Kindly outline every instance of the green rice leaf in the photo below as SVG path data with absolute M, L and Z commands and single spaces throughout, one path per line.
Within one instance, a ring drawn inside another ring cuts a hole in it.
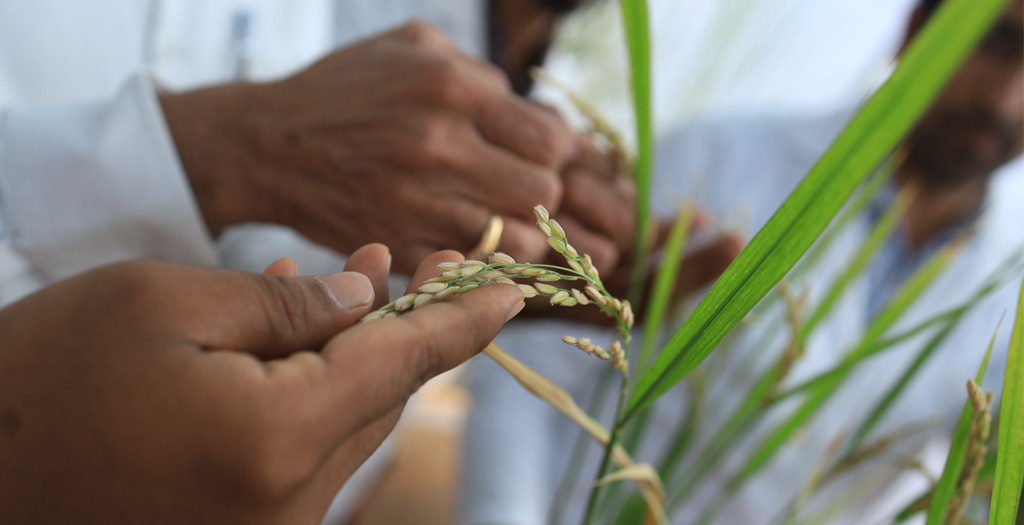
M 893 525 L 904 523 L 912 517 L 927 510 L 934 492 L 934 487 L 928 490 L 903 508 L 893 519 Z M 977 483 L 975 487 L 975 491 L 977 494 L 980 485 L 987 481 L 991 482 L 994 477 L 996 465 L 996 452 L 994 447 L 991 447 L 986 455 L 985 462 L 977 477 Z
M 644 323 L 644 335 L 639 360 L 638 369 L 641 373 L 650 366 L 654 348 L 659 338 L 659 332 L 664 323 L 666 314 L 670 304 L 682 261 L 682 256 L 695 212 L 695 206 L 688 202 L 682 206 L 673 225 L 663 251 L 664 255 L 660 263 L 647 306 Z
M 893 164 L 894 160 L 891 156 L 882 167 L 869 177 L 818 239 L 787 275 L 787 279 L 792 282 L 799 283 L 802 277 L 815 267 L 817 263 L 832 245 L 835 238 L 856 218 L 862 213 L 891 179 L 895 171 Z M 775 287 L 753 310 L 751 314 L 756 315 L 770 312 L 783 297 Z
M 803 345 L 810 334 L 829 313 L 847 288 L 866 268 L 885 244 L 905 214 L 908 204 L 903 198 L 897 197 L 889 207 L 843 272 L 831 286 L 820 303 L 803 326 L 797 338 L 796 345 Z
M 673 433 L 673 438 L 668 449 L 665 453 L 660 465 L 659 471 L 664 479 L 671 479 L 666 476 L 674 475 L 676 468 L 683 458 L 697 435 L 697 430 L 700 426 L 706 409 L 705 404 L 707 393 L 707 380 L 701 375 L 694 375 L 690 387 L 689 405 L 686 417 L 680 421 Z
M 806 254 L 793 269 L 789 276 L 790 280 L 796 280 L 813 268 L 832 244 L 834 240 L 851 222 L 862 214 L 892 178 L 896 170 L 895 164 L 899 159 L 894 155 L 887 159 L 884 165 L 872 175 L 868 179 L 813 246 L 808 250 Z
M 830 375 L 809 392 L 807 398 L 799 408 L 779 425 L 775 429 L 755 450 L 748 458 L 743 469 L 734 482 L 741 483 L 760 469 L 789 438 L 811 418 L 839 387 L 853 368 L 868 355 L 867 351 L 903 314 L 947 266 L 960 244 L 955 242 L 950 246 L 946 246 L 934 255 L 900 287 L 889 302 L 870 324 L 859 342 L 848 354 L 851 358 L 844 361 L 835 374 Z
M 633 271 L 630 298 L 636 304 L 646 273 L 647 239 L 650 226 L 649 210 L 653 149 L 653 125 L 651 105 L 652 91 L 651 87 L 650 46 L 647 0 L 620 0 L 620 6 L 623 17 L 630 62 L 632 96 L 635 118 L 637 146 L 637 155 L 633 171 L 637 188 L 636 211 L 636 258 Z
M 945 340 L 957 325 L 960 317 L 952 321 L 936 334 L 921 350 L 894 385 L 890 388 L 852 435 L 847 446 L 849 452 L 855 451 L 888 411 L 917 373 Z M 986 354 L 985 362 L 987 362 L 1000 327 L 997 325 Z
M 1018 509 L 1024 483 L 1024 282 L 1016 314 L 1016 319 L 1011 338 L 1000 403 L 997 461 L 990 511 L 989 525 L 1012 523 L 1018 516 Z
M 813 389 L 830 377 L 853 365 L 853 361 L 877 354 L 937 326 L 945 327 L 948 323 L 955 322 L 978 303 L 1009 282 L 1020 270 L 1020 262 L 1024 254 L 1024 246 L 1017 248 L 986 280 L 984 285 L 962 304 L 947 311 L 935 315 L 913 327 L 896 335 L 884 338 L 866 348 L 862 356 L 848 356 L 837 366 L 775 396 L 772 401 L 776 402 Z
M 964 463 L 973 414 L 969 397 L 964 407 L 956 428 L 943 472 L 938 483 L 932 493 L 928 511 L 926 525 L 939 525 L 944 523 L 950 500 L 956 490 L 956 486 Z M 976 384 L 981 384 L 983 378 L 986 371 L 999 327 L 993 335 L 975 378 Z
M 624 418 L 629 419 L 674 385 L 702 362 L 725 336 L 779 281 L 803 255 L 850 196 L 896 147 L 1005 7 L 1010 0 L 947 0 L 908 47 L 892 76 L 868 101 L 781 207 L 730 266 L 672 338 L 652 367 L 641 376 L 627 406 Z M 638 46 L 634 51 L 631 39 L 631 58 L 650 58 Z M 641 2 L 622 1 L 624 13 L 632 12 Z M 634 86 L 643 85 L 645 80 L 634 74 Z

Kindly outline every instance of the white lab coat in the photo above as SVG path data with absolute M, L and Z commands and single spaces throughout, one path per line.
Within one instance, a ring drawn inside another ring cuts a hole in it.
M 461 48 L 479 57 L 485 48 L 485 17 L 483 0 L 192 0 L 0 1 L 0 307 L 50 283 L 112 261 L 136 258 L 156 258 L 200 265 L 216 265 L 259 272 L 276 257 L 295 257 L 303 274 L 339 272 L 345 261 L 339 254 L 310 242 L 285 227 L 252 225 L 229 230 L 215 243 L 205 228 L 156 97 L 157 89 L 185 89 L 238 79 L 267 80 L 292 73 L 334 48 L 420 17 L 438 26 Z M 352 478 L 334 504 L 325 522 L 342 523 L 384 465 L 382 456 L 376 456 Z
M 692 197 L 722 222 L 758 231 L 842 127 L 849 113 L 819 119 L 753 119 L 699 124 L 674 132 L 659 143 L 653 204 L 663 212 L 670 212 L 685 197 Z M 467 424 L 462 495 L 462 522 L 466 525 L 494 523 L 521 525 L 545 523 L 577 433 L 570 422 L 526 392 L 492 361 L 474 360 L 470 383 L 475 403 Z M 733 498 L 715 522 L 721 524 L 767 524 L 797 491 L 834 437 L 851 429 L 898 376 L 930 335 L 929 331 L 861 365 L 822 411 L 798 433 L 794 446 L 787 446 Z M 932 469 L 941 471 L 952 426 L 966 398 L 965 381 L 974 376 L 1000 315 L 1013 313 L 1020 284 L 1019 276 L 969 313 L 872 435 L 877 437 L 909 423 L 934 419 L 941 423 L 921 439 L 912 439 L 902 451 L 920 456 Z M 889 333 L 894 335 L 965 300 L 1024 239 L 1024 208 L 1018 204 L 1024 196 L 1024 162 L 1020 158 L 997 173 L 976 233 L 945 272 Z M 588 326 L 545 321 L 510 326 L 500 335 L 499 344 L 570 391 L 584 407 L 605 364 L 559 342 L 559 336 L 592 337 L 607 344 L 613 335 Z M 765 321 L 739 333 L 732 344 L 733 353 L 714 353 L 703 366 L 714 379 L 710 396 L 716 407 L 705 417 L 699 436 L 705 443 L 748 386 L 753 372 L 763 368 L 782 346 L 785 330 L 769 338 L 762 332 L 775 322 L 765 315 Z M 832 366 L 853 345 L 868 320 L 868 284 L 863 277 L 853 284 L 809 342 L 807 354 L 792 371 L 786 383 L 792 386 Z M 885 456 L 860 483 L 863 500 L 855 500 L 855 510 L 829 523 L 876 523 L 893 514 L 927 487 L 923 477 L 893 469 L 894 456 Z M 816 304 L 828 283 L 844 268 L 868 231 L 867 219 L 858 221 L 841 234 L 809 280 L 810 305 Z M 687 402 L 686 388 L 676 387 L 657 404 L 649 433 L 637 455 L 639 461 L 657 461 Z M 729 467 L 697 493 L 692 503 L 673 516 L 672 523 L 692 523 L 728 477 L 744 461 L 754 439 L 771 428 L 763 423 L 728 458 Z M 597 446 L 592 446 L 573 496 L 565 502 L 564 523 L 578 523 L 599 457 Z M 1010 329 L 1003 325 L 984 385 L 996 391 L 1001 384 Z M 769 423 L 796 406 L 791 402 L 768 414 Z M 602 420 L 607 426 L 615 400 L 606 401 Z M 851 489 L 850 481 L 837 483 L 836 488 Z

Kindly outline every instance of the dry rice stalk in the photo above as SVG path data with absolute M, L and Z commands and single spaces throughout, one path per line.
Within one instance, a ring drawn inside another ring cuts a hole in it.
M 610 439 L 609 432 L 582 409 L 567 392 L 542 375 L 517 360 L 497 345 L 492 342 L 483 352 L 493 359 L 514 377 L 525 389 L 548 403 L 576 424 L 602 445 L 607 446 Z M 668 520 L 664 510 L 665 494 L 662 484 L 655 471 L 653 476 L 631 478 L 637 486 L 648 505 L 648 509 L 658 524 L 667 524 Z M 618 444 L 612 452 L 612 459 L 619 467 L 625 469 L 636 465 L 627 451 Z
M 929 420 L 924 420 L 904 425 L 868 444 L 843 456 L 830 470 L 825 479 L 830 480 L 841 474 L 854 468 L 884 453 L 894 445 L 907 439 L 921 432 L 935 427 L 936 422 Z
M 991 427 L 991 414 L 990 407 L 994 396 L 993 392 L 986 392 L 973 381 L 969 379 L 967 386 L 973 414 L 966 452 L 962 469 L 957 482 L 956 491 L 950 501 L 947 513 L 947 525 L 960 525 L 966 505 L 974 491 L 975 482 L 978 474 L 983 465 L 988 449 L 988 443 Z
M 774 393 L 786 377 L 794 364 L 798 360 L 804 355 L 806 344 L 800 337 L 803 326 L 803 311 L 805 310 L 807 297 L 805 293 L 796 295 L 789 285 L 787 281 L 783 280 L 778 284 L 778 289 L 785 303 L 786 309 L 786 317 L 791 333 L 789 344 L 776 365 L 775 385 L 771 388 Z
M 789 511 L 788 517 L 792 517 L 795 512 L 804 506 L 811 497 L 818 486 L 828 480 L 828 473 L 826 468 L 831 460 L 836 455 L 849 434 L 849 430 L 844 430 L 836 435 L 829 443 L 822 455 L 815 463 L 806 483 L 799 493 L 794 501 L 794 505 Z

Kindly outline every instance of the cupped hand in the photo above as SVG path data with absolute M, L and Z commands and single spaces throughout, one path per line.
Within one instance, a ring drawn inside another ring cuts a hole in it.
M 300 279 L 291 260 L 277 261 L 262 275 L 145 261 L 112 265 L 63 281 L 0 311 L 0 475 L 0 511 L 5 523 L 241 523 L 296 524 L 317 522 L 344 481 L 390 431 L 409 396 L 426 380 L 478 353 L 522 305 L 522 295 L 514 286 L 498 285 L 481 288 L 446 303 L 426 306 L 401 317 L 353 325 L 377 303 L 385 302 L 389 254 L 377 244 L 353 252 L 345 273 Z M 414 286 L 437 273 L 438 262 L 461 259 L 452 251 L 428 257 L 414 275 Z
M 533 227 L 532 208 L 538 203 L 556 211 L 564 191 L 558 171 L 574 153 L 574 137 L 560 118 L 513 94 L 501 70 L 460 53 L 436 28 L 417 22 L 335 52 L 290 78 L 268 84 L 230 84 L 191 92 L 161 95 L 161 104 L 200 208 L 214 234 L 230 225 L 254 220 L 289 225 L 313 240 L 347 253 L 368 242 L 381 242 L 391 247 L 398 272 L 411 273 L 422 258 L 439 249 L 467 251 L 477 244 L 492 214 L 506 218 L 500 249 L 521 260 L 537 260 L 545 255 L 546 239 Z

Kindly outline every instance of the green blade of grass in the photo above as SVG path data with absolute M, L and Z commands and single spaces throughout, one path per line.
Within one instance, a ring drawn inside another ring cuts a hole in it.
M 954 254 L 955 244 L 943 249 L 934 255 L 905 282 L 868 328 L 860 341 L 842 362 L 837 367 L 813 380 L 812 386 L 804 389 L 809 395 L 802 405 L 771 433 L 748 457 L 744 469 L 732 479 L 726 490 L 730 494 L 758 471 L 805 421 L 815 414 L 821 406 L 842 383 L 848 373 L 860 362 L 873 354 L 870 350 L 877 346 L 877 341 L 914 301 L 926 289 L 948 264 Z M 742 407 L 733 414 L 724 430 L 717 434 L 712 449 L 700 458 L 696 466 L 706 473 L 709 466 L 708 461 L 716 462 L 729 448 L 720 446 L 732 442 L 764 414 L 764 409 L 787 396 L 780 396 L 770 399 L 766 397 L 772 382 L 771 374 L 775 370 L 769 370 L 745 401 Z M 699 483 L 699 479 L 688 478 L 689 483 L 684 485 L 678 496 L 674 493 L 668 506 L 673 509 L 687 496 L 686 491 L 692 491 Z M 723 497 L 716 501 L 717 505 L 709 506 L 709 514 L 717 512 L 728 500 Z
M 811 270 L 832 245 L 835 238 L 857 217 L 862 213 L 891 179 L 895 169 L 892 165 L 895 160 L 892 155 L 881 168 L 871 175 L 807 252 L 794 266 L 787 276 L 791 282 L 800 282 L 801 277 Z M 771 311 L 782 298 L 777 289 L 773 289 L 752 311 L 753 315 Z
M 587 448 L 591 443 L 591 437 L 581 430 L 572 448 L 568 465 L 553 499 L 556 502 L 568 501 L 581 475 L 587 452 Z M 588 401 L 586 414 L 602 414 L 609 397 L 603 394 L 612 385 L 612 379 L 616 377 L 617 371 L 609 366 L 600 374 Z M 554 504 L 549 511 L 548 523 L 562 523 L 566 505 Z M 642 507 L 646 509 L 640 497 Z
M 658 468 L 659 476 L 664 480 L 674 479 L 678 468 L 697 436 L 697 431 L 701 426 L 706 410 L 705 402 L 707 394 L 707 383 L 706 376 L 698 371 L 689 377 L 690 396 L 685 418 L 681 419 L 672 433 L 668 448 L 664 453 Z M 642 522 L 646 508 L 643 499 L 634 495 L 623 506 L 616 519 L 611 523 L 638 523 Z M 651 412 L 644 412 L 636 421 L 639 422 Z
M 848 356 L 837 366 L 803 383 L 769 399 L 772 385 L 778 380 L 776 375 L 777 367 L 769 367 L 752 389 L 743 397 L 744 401 L 732 414 L 729 419 L 714 435 L 709 449 L 703 452 L 696 462 L 687 472 L 686 478 L 671 495 L 669 507 L 676 508 L 688 497 L 691 491 L 699 486 L 700 482 L 731 448 L 733 442 L 758 421 L 765 410 L 778 402 L 798 394 L 808 392 L 837 377 L 856 364 L 858 360 L 864 359 L 891 348 L 933 327 L 941 326 L 940 331 L 925 347 L 931 347 L 940 344 L 960 319 L 978 303 L 1009 282 L 1020 269 L 1020 262 L 1024 255 L 1024 245 L 1013 251 L 983 282 L 982 286 L 970 297 L 958 306 L 934 316 L 899 334 L 868 345 L 861 356 Z M 674 473 L 665 473 L 662 479 L 674 479 Z
M 1024 245 L 1014 250 L 1008 258 L 985 280 L 985 284 L 972 296 L 959 306 L 933 316 L 906 331 L 879 341 L 865 349 L 863 356 L 848 356 L 835 367 L 789 389 L 775 396 L 773 403 L 811 390 L 824 381 L 850 367 L 855 359 L 866 357 L 882 352 L 935 326 L 944 325 L 959 318 L 982 300 L 1009 282 L 1020 269 L 1020 261 L 1024 254 Z
M 895 148 L 1005 7 L 1010 0 L 947 0 L 939 9 L 910 45 L 890 79 L 872 96 L 785 202 L 719 279 L 693 313 L 675 334 L 654 364 L 640 378 L 627 406 L 624 419 L 629 419 L 680 380 L 702 362 L 723 338 L 779 281 L 806 251 L 855 190 Z
M 965 402 L 961 416 L 954 432 L 952 441 L 943 472 L 938 483 L 933 491 L 928 511 L 926 525 L 939 525 L 944 523 L 950 500 L 956 490 L 956 486 L 965 460 L 973 415 L 969 397 Z M 975 378 L 975 382 L 980 385 L 986 371 L 995 341 L 996 335 L 994 333 Z
M 847 446 L 848 453 L 852 453 L 859 448 L 861 444 L 888 411 L 914 377 L 958 324 L 959 317 L 941 329 L 918 353 L 915 358 L 892 387 L 885 394 L 851 436 Z M 998 324 L 986 352 L 986 363 L 994 345 L 999 328 Z
M 1022 288 L 1016 314 L 1016 319 L 1012 334 L 1004 377 L 1000 404 L 997 460 L 989 520 L 990 525 L 1012 523 L 1018 516 L 1018 510 L 1024 483 L 1024 282 Z
M 905 506 L 893 519 L 893 525 L 902 524 L 914 516 L 927 510 L 934 492 L 934 487 L 933 487 Z M 977 477 L 978 483 L 975 488 L 976 493 L 979 489 L 979 485 L 987 481 L 991 482 L 994 477 L 996 465 L 996 452 L 993 446 L 987 453 L 984 464 Z
M 935 254 L 920 268 L 897 290 L 892 299 L 869 325 L 862 338 L 848 354 L 851 358 L 838 372 L 809 391 L 808 397 L 800 407 L 780 424 L 755 450 L 748 458 L 743 469 L 734 481 L 734 485 L 741 483 L 758 471 L 774 454 L 820 407 L 839 387 L 853 368 L 868 355 L 867 351 L 903 314 L 947 266 L 960 244 L 945 247 Z
M 734 443 L 762 418 L 772 401 L 772 394 L 787 375 L 793 364 L 803 353 L 803 347 L 798 345 L 797 338 L 800 331 L 800 323 L 796 298 L 787 298 L 787 318 L 791 333 L 790 340 L 777 358 L 765 367 L 760 376 L 740 399 L 743 400 L 713 435 L 708 446 L 688 469 L 685 478 L 673 496 L 672 505 L 686 500 L 712 470 L 719 465 L 722 458 L 734 448 Z M 788 297 L 787 292 L 780 292 L 780 297 Z
M 691 385 L 689 405 L 686 418 L 682 419 L 673 433 L 673 437 L 661 463 L 659 467 L 659 472 L 663 477 L 674 473 L 677 466 L 685 455 L 697 434 L 697 430 L 701 425 L 705 410 L 705 401 L 707 394 L 707 379 L 702 375 L 695 375 Z
M 887 241 L 900 222 L 906 211 L 907 204 L 904 199 L 897 197 L 874 227 L 870 234 L 846 268 L 829 289 L 821 302 L 810 316 L 802 328 L 797 338 L 796 345 L 803 345 L 811 333 L 830 312 L 847 288 L 867 267 Z
M 795 266 L 789 276 L 790 280 L 795 280 L 814 267 L 831 245 L 835 238 L 855 219 L 863 213 L 879 193 L 891 180 L 896 169 L 894 165 L 897 155 L 892 155 L 881 168 L 871 175 L 847 206 L 843 209 L 817 242 L 808 250 L 806 254 Z
M 654 347 L 658 340 L 659 329 L 664 325 L 665 316 L 670 304 L 682 261 L 682 253 L 685 248 L 695 211 L 693 203 L 687 202 L 681 208 L 672 227 L 663 251 L 664 255 L 661 261 L 648 302 L 644 322 L 644 335 L 637 369 L 640 374 L 649 367 L 653 354 Z
M 657 272 L 644 317 L 644 334 L 638 364 L 636 369 L 640 374 L 649 367 L 653 356 L 654 347 L 660 338 L 659 333 L 665 323 L 665 318 L 674 294 L 674 287 L 682 264 L 682 253 L 685 249 L 686 243 L 696 209 L 692 202 L 687 202 L 681 207 L 674 222 L 663 250 L 664 255 Z M 644 412 L 632 423 L 623 440 L 623 446 L 628 450 L 634 450 L 636 446 L 643 438 L 650 412 Z
M 637 146 L 637 156 L 633 170 L 637 191 L 635 208 L 636 218 L 636 233 L 635 258 L 629 297 L 634 304 L 638 304 L 646 274 L 647 240 L 649 228 L 649 210 L 653 148 L 653 123 L 651 107 L 652 90 L 651 88 L 650 45 L 648 17 L 648 8 L 646 0 L 619 0 L 625 28 L 631 73 L 630 80 L 635 119 Z
M 764 413 L 764 402 L 776 379 L 777 366 L 771 366 L 751 389 L 740 407 L 733 411 L 729 418 L 715 433 L 708 446 L 686 472 L 686 479 L 679 484 L 671 495 L 669 507 L 675 509 L 684 502 L 693 492 L 701 486 L 703 481 L 732 449 L 734 444 Z M 676 476 L 674 467 L 665 464 L 662 468 L 668 471 L 666 479 L 672 479 Z

